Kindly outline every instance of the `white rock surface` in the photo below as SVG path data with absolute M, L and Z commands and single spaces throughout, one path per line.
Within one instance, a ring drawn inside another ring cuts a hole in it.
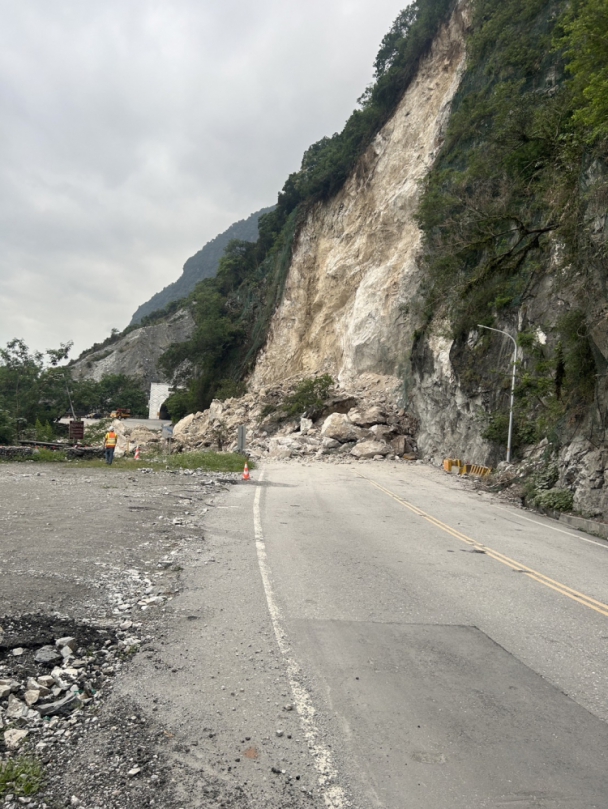
M 359 426 L 366 427 L 372 425 L 385 424 L 387 420 L 387 415 L 381 407 L 377 406 L 373 406 L 363 409 L 354 408 L 349 411 L 348 416 L 353 423 Z
M 404 308 L 416 297 L 421 279 L 417 262 L 421 249 L 421 235 L 415 217 L 423 179 L 429 171 L 439 147 L 452 100 L 460 82 L 465 60 L 466 3 L 460 3 L 450 22 L 443 27 L 391 120 L 382 128 L 339 193 L 328 202 L 315 205 L 298 235 L 281 305 L 273 317 L 266 348 L 258 360 L 252 379 L 253 387 L 262 387 L 297 374 L 327 371 L 344 383 L 356 379 L 363 371 L 398 376 L 412 344 L 416 320 L 404 316 Z
M 368 459 L 373 458 L 376 456 L 385 456 L 391 453 L 391 447 L 384 442 L 376 440 L 369 440 L 358 443 L 351 451 L 351 455 L 359 459 Z
M 336 440 L 342 443 L 350 441 L 357 441 L 362 435 L 362 430 L 354 425 L 346 415 L 338 413 L 332 413 L 324 422 L 321 428 L 321 436 Z
M 314 423 L 313 420 L 305 417 L 300 418 L 300 433 L 305 436 L 312 428 Z
M 10 728 L 4 732 L 4 739 L 6 746 L 9 750 L 15 750 L 19 748 L 21 744 L 28 734 L 28 730 L 15 728 Z

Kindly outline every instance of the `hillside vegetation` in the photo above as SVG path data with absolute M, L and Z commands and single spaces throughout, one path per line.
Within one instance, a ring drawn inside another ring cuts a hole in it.
M 519 335 L 521 369 L 517 394 L 519 441 L 529 443 L 546 436 L 557 442 L 585 422 L 602 402 L 606 360 L 591 336 L 592 328 L 605 314 L 607 270 L 606 205 L 608 198 L 608 5 L 601 0 L 476 0 L 473 5 L 473 27 L 468 46 L 468 68 L 454 103 L 443 149 L 427 182 L 418 220 L 426 235 L 425 266 L 428 278 L 424 317 L 417 337 L 422 342 L 434 318 L 447 317 L 455 342 L 451 357 L 470 396 L 486 391 L 498 356 L 496 335 L 479 332 L 477 324 L 497 327 Z M 507 399 L 505 391 L 491 402 L 495 412 L 485 435 L 500 444 L 505 441 Z

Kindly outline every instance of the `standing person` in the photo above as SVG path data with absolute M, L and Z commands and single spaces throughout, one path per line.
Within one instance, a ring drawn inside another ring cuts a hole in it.
M 116 447 L 117 441 L 117 434 L 111 426 L 109 430 L 106 434 L 104 439 L 105 459 L 107 464 L 111 465 L 113 461 L 114 453 Z

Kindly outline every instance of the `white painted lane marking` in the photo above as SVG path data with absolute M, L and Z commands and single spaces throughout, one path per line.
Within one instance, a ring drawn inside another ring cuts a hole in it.
M 549 523 L 545 523 L 526 517 L 503 506 L 496 506 L 497 509 L 506 511 L 513 516 L 527 521 L 545 528 L 549 528 L 555 531 L 572 537 L 588 543 L 593 544 L 604 549 L 608 549 L 608 544 L 590 539 L 556 527 Z
M 342 788 L 336 783 L 338 774 L 331 751 L 320 741 L 320 734 L 315 722 L 315 710 L 311 697 L 303 683 L 301 670 L 292 653 L 288 639 L 282 624 L 283 620 L 273 592 L 262 527 L 260 505 L 262 486 L 257 487 L 254 499 L 253 517 L 257 556 L 269 611 L 278 645 L 285 661 L 288 677 L 294 700 L 294 704 L 299 716 L 305 737 L 319 775 L 318 781 L 326 806 L 330 809 L 344 809 L 350 805 Z M 261 484 L 264 476 L 263 471 L 258 479 Z

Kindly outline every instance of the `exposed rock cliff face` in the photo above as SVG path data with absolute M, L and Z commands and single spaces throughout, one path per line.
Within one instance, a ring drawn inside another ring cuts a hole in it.
M 495 450 L 480 436 L 485 424 L 483 417 L 484 411 L 481 396 L 472 396 L 462 388 L 453 363 L 453 341 L 444 336 L 444 323 L 435 323 L 433 331 L 427 340 L 414 351 L 412 369 L 406 374 L 409 403 L 420 420 L 419 442 L 426 458 L 438 464 L 445 457 L 465 458 L 475 463 L 493 465 L 497 459 L 493 454 Z M 509 370 L 513 351 L 509 342 L 499 360 L 497 367 Z
M 169 382 L 158 367 L 158 360 L 171 344 L 185 341 L 189 338 L 194 328 L 194 322 L 189 312 L 185 310 L 180 310 L 168 319 L 130 332 L 125 336 L 110 346 L 90 354 L 75 363 L 71 369 L 74 378 L 100 381 L 105 375 L 122 374 L 140 379 L 146 388 L 151 382 Z
M 401 389 L 401 401 L 420 418 L 419 447 L 426 456 L 436 461 L 447 454 L 458 453 L 484 463 L 490 447 L 480 438 L 479 421 L 475 417 L 478 404 L 460 390 L 450 359 L 451 342 L 438 333 L 427 347 L 426 356 L 416 364 L 419 372 L 412 378 L 409 366 L 418 318 L 414 310 L 422 278 L 418 264 L 422 236 L 415 219 L 421 181 L 429 170 L 441 144 L 443 130 L 465 65 L 465 34 L 469 23 L 467 3 L 459 4 L 448 25 L 444 26 L 391 121 L 380 132 L 353 175 L 335 199 L 314 209 L 300 232 L 282 302 L 273 320 L 267 347 L 259 359 L 251 381 L 255 388 L 301 373 L 329 372 L 347 386 L 365 371 L 385 375 L 402 383 L 396 386 L 386 379 L 387 388 Z
M 383 128 L 340 193 L 328 203 L 317 205 L 300 231 L 282 302 L 272 322 L 267 346 L 259 359 L 251 380 L 254 387 L 274 383 L 296 374 L 327 371 L 345 383 L 366 371 L 401 377 L 411 347 L 415 323 L 407 314 L 407 305 L 415 296 L 421 281 L 417 263 L 422 238 L 415 217 L 420 191 L 419 184 L 429 170 L 441 142 L 443 126 L 462 73 L 465 56 L 466 5 L 461 2 L 448 24 L 444 26 L 392 119 Z
M 267 346 L 259 359 L 251 380 L 253 388 L 274 383 L 298 373 L 329 372 L 347 386 L 364 372 L 387 375 L 387 388 L 401 388 L 401 400 L 420 417 L 419 447 L 427 456 L 438 457 L 454 444 L 481 462 L 487 457 L 487 447 L 480 437 L 477 423 L 462 418 L 462 413 L 476 409 L 459 391 L 449 358 L 450 343 L 438 335 L 426 360 L 426 370 L 407 391 L 402 381 L 408 377 L 412 347 L 418 319 L 413 310 L 422 279 L 418 264 L 422 237 L 415 218 L 421 182 L 430 168 L 442 141 L 442 134 L 465 64 L 465 33 L 469 22 L 467 3 L 460 3 L 448 24 L 444 26 L 392 119 L 380 132 L 353 175 L 334 199 L 313 209 L 299 235 L 282 303 L 272 322 Z

